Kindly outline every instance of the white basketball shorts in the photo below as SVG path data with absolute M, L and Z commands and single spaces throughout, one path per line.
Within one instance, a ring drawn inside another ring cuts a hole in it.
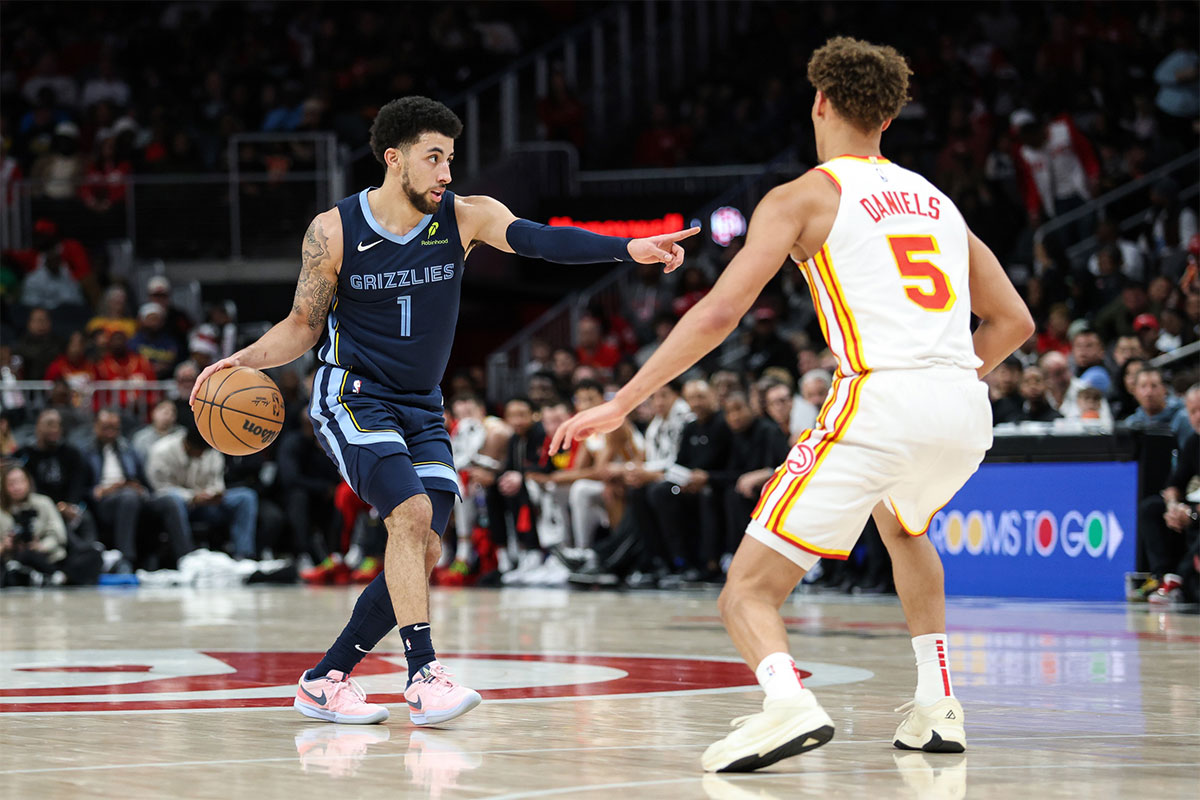
M 911 536 L 923 535 L 935 513 L 946 504 L 975 472 L 992 442 L 992 418 L 987 388 L 972 371 L 955 369 L 877 371 L 836 379 L 812 429 L 804 432 L 786 459 L 764 487 L 746 533 L 808 570 L 821 558 L 846 559 L 875 506 L 882 500 Z

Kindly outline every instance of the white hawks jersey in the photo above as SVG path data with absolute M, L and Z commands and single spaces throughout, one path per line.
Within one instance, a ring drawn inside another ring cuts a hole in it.
M 970 328 L 969 260 L 966 222 L 951 200 L 925 178 L 879 157 L 838 156 L 816 168 L 835 182 L 842 195 L 835 221 L 824 246 L 812 259 L 798 264 L 808 282 L 821 327 L 839 365 L 839 375 L 844 377 L 879 370 L 954 367 L 972 371 L 982 364 L 974 352 Z

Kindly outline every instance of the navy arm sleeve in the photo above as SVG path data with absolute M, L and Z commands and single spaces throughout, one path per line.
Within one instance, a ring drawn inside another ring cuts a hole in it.
M 538 258 L 557 263 L 570 264 L 584 264 L 610 262 L 633 262 L 628 251 L 629 238 L 605 236 L 574 227 L 553 227 L 517 218 L 506 230 L 506 240 L 515 253 L 525 257 Z

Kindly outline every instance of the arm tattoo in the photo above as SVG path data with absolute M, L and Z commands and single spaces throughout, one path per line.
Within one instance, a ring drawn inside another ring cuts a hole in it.
M 297 315 L 304 316 L 310 329 L 317 330 L 323 325 L 336 287 L 334 282 L 329 281 L 320 271 L 329 255 L 328 248 L 328 240 L 319 221 L 315 218 L 305 233 L 302 248 L 302 269 L 298 282 L 292 312 Z

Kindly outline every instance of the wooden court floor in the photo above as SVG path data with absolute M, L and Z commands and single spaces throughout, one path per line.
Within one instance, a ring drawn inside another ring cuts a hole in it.
M 948 618 L 956 690 L 966 706 L 969 746 L 965 755 L 902 754 L 890 746 L 898 706 L 910 697 L 915 676 L 909 639 L 895 598 L 862 600 L 797 594 L 785 607 L 795 655 L 838 728 L 830 745 L 753 775 L 703 776 L 698 763 L 702 750 L 726 731 L 730 718 L 756 710 L 761 694 L 719 627 L 714 592 L 585 593 L 531 589 L 433 591 L 433 629 L 442 661 L 486 698 L 481 708 L 439 729 L 415 728 L 398 702 L 405 672 L 398 639 L 385 640 L 355 673 L 372 698 L 394 705 L 388 724 L 362 727 L 318 724 L 290 709 L 296 679 L 338 632 L 355 600 L 355 589 L 276 587 L 229 590 L 131 589 L 4 591 L 0 601 L 0 798 L 51 800 L 62 798 L 492 798 L 723 798 L 860 797 L 879 798 L 1197 798 L 1200 788 L 1200 617 L 1118 605 L 952 600 Z

